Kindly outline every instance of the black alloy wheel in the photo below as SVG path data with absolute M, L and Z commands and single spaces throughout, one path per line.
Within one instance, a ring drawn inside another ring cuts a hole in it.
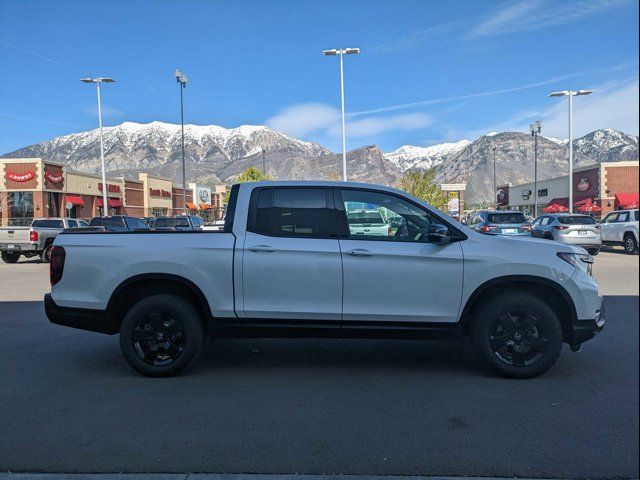
M 180 356 L 184 349 L 186 342 L 186 334 L 181 321 L 169 315 L 156 312 L 139 319 L 136 323 L 131 336 L 131 340 L 135 352 L 139 359 L 150 365 L 157 366 L 162 366 L 170 364 Z
M 157 294 L 139 300 L 126 313 L 120 329 L 120 348 L 127 362 L 136 370 L 146 376 L 165 377 L 178 373 L 194 361 L 200 354 L 204 341 L 204 329 L 201 314 L 193 303 L 183 297 L 170 294 Z
M 492 297 L 486 298 L 474 313 L 470 332 L 472 341 L 477 357 L 498 374 L 510 378 L 533 378 L 547 371 L 557 360 L 561 351 L 563 340 L 562 326 L 554 309 L 543 299 L 530 293 L 513 291 L 502 293 L 494 293 Z
M 489 342 L 494 353 L 500 360 L 508 365 L 518 367 L 533 365 L 543 357 L 550 342 L 544 331 L 544 326 L 536 316 L 522 312 L 503 312 L 494 321 L 489 336 Z
M 19 252 L 9 251 L 2 251 L 1 256 L 2 260 L 6 263 L 12 264 L 18 262 L 19 259 L 21 254 Z

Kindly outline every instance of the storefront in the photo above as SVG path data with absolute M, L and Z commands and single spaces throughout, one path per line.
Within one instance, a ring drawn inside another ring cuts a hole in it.
M 102 216 L 104 208 L 103 197 L 103 188 L 102 177 L 98 175 L 68 171 L 66 175 L 67 179 L 67 186 L 64 198 L 64 216 L 75 218 L 89 219 L 95 216 Z M 123 180 L 120 178 L 113 178 L 107 177 L 107 211 L 108 215 L 119 215 L 123 213 Z
M 194 203 L 193 194 L 191 190 L 187 188 L 183 199 L 183 192 L 182 188 L 176 187 L 172 187 L 171 191 L 172 205 L 172 214 L 175 215 L 187 214 L 188 215 L 196 215 L 198 212 L 198 206 Z M 186 205 L 186 213 L 183 207 L 183 201 Z
M 171 180 L 164 178 L 151 175 L 147 173 L 141 173 L 137 176 L 142 183 L 144 192 L 143 204 L 145 217 L 155 217 L 173 215 L 172 190 L 172 185 Z
M 599 218 L 614 210 L 633 207 L 638 202 L 639 178 L 639 161 L 634 161 L 604 163 L 574 169 L 572 185 L 573 191 L 573 208 L 574 212 L 584 213 Z M 535 198 L 534 194 L 535 186 L 532 182 L 519 185 L 503 185 L 498 187 L 497 191 L 498 205 L 502 208 L 516 209 L 533 216 L 549 212 L 560 212 L 569 210 L 569 186 L 568 175 L 556 178 L 537 181 L 537 194 L 538 211 L 534 212 Z
M 55 216 L 60 216 L 64 209 L 63 198 L 63 192 L 65 188 L 64 168 L 62 164 L 51 162 L 46 162 L 39 158 L 27 158 L 23 159 L 0 159 L 0 224 L 5 225 L 29 225 L 34 218 L 41 218 Z

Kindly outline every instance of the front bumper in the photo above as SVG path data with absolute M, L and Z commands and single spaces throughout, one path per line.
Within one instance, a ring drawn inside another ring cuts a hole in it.
M 568 336 L 567 341 L 572 347 L 576 347 L 589 340 L 599 333 L 604 327 L 605 321 L 605 303 L 602 302 L 599 310 L 597 310 L 593 319 L 581 319 L 572 321 L 571 330 Z
M 45 294 L 44 301 L 46 315 L 50 322 L 56 324 L 84 330 L 113 335 L 119 331 L 119 322 L 109 317 L 106 311 L 78 308 L 64 307 L 57 305 L 50 294 Z

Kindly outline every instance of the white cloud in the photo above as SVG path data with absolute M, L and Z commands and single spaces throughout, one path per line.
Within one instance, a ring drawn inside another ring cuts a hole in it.
M 296 137 L 307 137 L 311 135 L 318 137 L 339 138 L 341 134 L 341 121 L 339 109 L 326 104 L 316 103 L 307 103 L 289 106 L 273 117 L 269 118 L 266 123 L 269 127 Z M 372 116 L 356 119 L 347 118 L 347 133 L 349 138 L 363 138 L 370 137 L 393 131 L 408 131 L 427 127 L 433 124 L 433 120 L 431 116 L 425 113 L 412 113 L 406 114 L 379 116 Z
M 317 103 L 295 104 L 285 108 L 275 116 L 268 119 L 266 123 L 269 127 L 275 130 L 284 132 L 295 137 L 304 137 L 311 133 L 330 128 L 336 123 L 340 121 L 340 112 L 333 107 L 325 104 Z
M 101 111 L 103 119 L 108 119 L 117 117 L 121 117 L 124 113 L 123 111 L 115 108 L 104 105 L 101 106 Z M 98 113 L 97 105 L 84 108 L 84 113 L 89 116 L 93 117 L 97 117 Z
M 630 3 L 630 0 L 588 0 L 572 1 L 526 0 L 521 2 L 514 3 L 494 10 L 472 28 L 467 38 L 525 32 L 567 24 Z
M 573 119 L 574 139 L 598 129 L 610 128 L 618 130 L 628 134 L 638 135 L 639 109 L 638 105 L 639 97 L 639 84 L 636 78 L 595 86 L 595 93 L 588 96 L 574 97 Z M 521 111 L 512 116 L 498 123 L 480 126 L 470 130 L 451 129 L 446 134 L 451 138 L 476 138 L 490 131 L 513 131 L 528 132 L 528 125 L 536 120 L 543 120 L 543 136 L 564 139 L 568 138 L 568 113 L 567 96 L 557 98 L 548 98 L 546 108 Z
M 596 92 L 589 96 L 574 97 L 574 139 L 597 129 L 610 128 L 618 130 L 628 134 L 638 135 L 639 109 L 639 87 L 638 78 L 630 81 L 612 83 L 596 88 Z M 544 129 L 544 135 L 561 138 L 568 138 L 568 106 L 566 97 L 559 97 L 556 105 L 543 113 L 542 117 L 545 122 Z

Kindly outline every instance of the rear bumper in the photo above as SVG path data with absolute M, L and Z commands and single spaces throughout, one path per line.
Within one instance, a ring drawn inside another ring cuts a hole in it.
M 63 307 L 56 304 L 50 294 L 45 294 L 44 301 L 46 315 L 50 322 L 55 324 L 89 331 L 107 334 L 116 334 L 119 330 L 119 323 L 108 316 L 106 311 L 77 308 Z
M 574 320 L 572 324 L 568 342 L 572 346 L 578 346 L 596 336 L 599 332 L 603 330 L 605 322 L 605 303 L 602 302 L 600 309 L 596 311 L 595 317 L 591 319 Z
M 601 247 L 602 243 L 601 239 L 598 237 L 568 237 L 557 235 L 555 239 L 559 242 L 565 244 L 587 248 L 592 248 Z
M 25 243 L 0 242 L 0 251 L 28 252 L 37 251 L 38 249 L 37 244 Z

